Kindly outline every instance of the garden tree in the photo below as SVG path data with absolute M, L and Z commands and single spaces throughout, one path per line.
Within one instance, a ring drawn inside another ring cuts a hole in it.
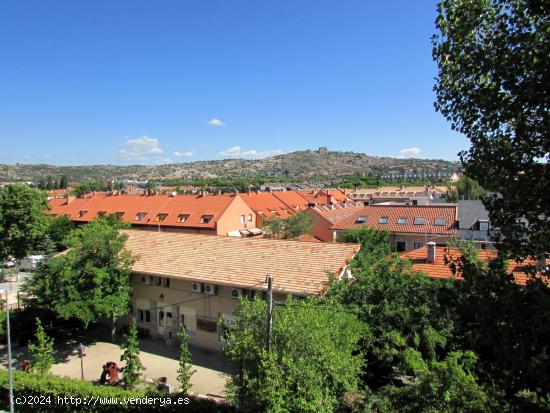
M 177 379 L 183 394 L 188 394 L 191 387 L 190 380 L 192 376 L 196 371 L 192 369 L 191 360 L 191 354 L 189 350 L 189 343 L 188 334 L 185 325 L 182 325 L 179 334 L 178 332 L 178 337 L 180 340 L 180 344 L 179 365 Z
M 64 189 L 68 188 L 69 184 L 69 180 L 67 175 L 63 174 L 64 175 L 61 175 L 59 183 L 59 189 Z
M 125 340 L 120 346 L 124 351 L 120 358 L 121 361 L 126 363 L 123 369 L 123 386 L 128 389 L 132 389 L 141 382 L 140 376 L 141 372 L 144 368 L 139 358 L 140 349 L 139 351 L 138 333 L 135 319 L 132 319 L 132 323 L 130 324 L 129 333 L 125 335 Z
M 292 215 L 285 219 L 274 217 L 265 220 L 264 227 L 268 229 L 268 236 L 274 238 L 279 238 L 292 239 L 308 233 L 314 222 L 314 217 L 304 211 L 300 211 L 293 215 Z
M 48 224 L 48 219 L 45 213 L 47 206 L 46 199 L 42 191 L 23 184 L 9 184 L 0 189 L 0 261 L 2 261 L 11 255 L 17 258 L 23 258 L 35 249 L 43 239 L 46 233 Z
M 53 339 L 47 336 L 39 318 L 36 318 L 36 344 L 31 342 L 28 346 L 29 352 L 31 353 L 33 361 L 33 367 L 36 372 L 43 374 L 48 373 L 54 363 L 54 350 L 53 348 L 54 344 Z
M 102 191 L 106 190 L 106 186 L 101 182 L 97 180 L 88 180 L 75 185 L 72 191 L 73 194 L 79 197 L 85 194 L 96 191 Z
M 57 217 L 49 217 L 49 224 L 47 230 L 47 234 L 49 238 L 53 243 L 57 251 L 61 251 L 65 246 L 64 242 L 67 237 L 71 231 L 74 227 L 74 223 L 68 217 L 64 216 L 59 216 Z
M 459 154 L 467 175 L 476 180 L 487 190 L 501 193 L 500 197 L 488 197 L 484 202 L 489 212 L 491 221 L 503 235 L 503 248 L 512 251 L 516 257 L 536 256 L 550 251 L 550 113 L 550 72 L 548 64 L 550 53 L 550 6 L 547 0 L 441 0 L 436 21 L 437 34 L 433 38 L 433 56 L 438 65 L 438 74 L 434 88 L 437 96 L 435 106 L 451 124 L 453 129 L 465 135 L 471 142 L 470 149 Z
M 346 306 L 349 310 L 357 313 L 360 319 L 368 325 L 370 334 L 361 341 L 361 351 L 365 358 L 367 368 L 364 374 L 364 378 L 369 386 L 376 387 L 383 385 L 410 373 L 404 355 L 415 354 L 427 362 L 435 361 L 438 354 L 445 350 L 452 335 L 452 321 L 448 310 L 440 304 L 439 299 L 447 295 L 450 284 L 442 280 L 434 280 L 411 270 L 410 264 L 400 259 L 397 254 L 390 254 L 390 246 L 388 240 L 388 233 L 364 228 L 344 232 L 339 237 L 339 242 L 361 242 L 362 248 L 350 265 L 354 278 L 353 283 L 346 279 L 335 281 L 331 284 L 327 296 L 332 300 L 336 300 Z M 414 353 L 406 352 L 414 349 Z
M 485 190 L 480 186 L 478 182 L 468 177 L 464 176 L 454 185 L 447 185 L 448 190 L 446 198 L 450 202 L 456 202 L 459 200 L 477 200 L 485 198 Z
M 455 296 L 451 301 L 455 326 L 454 339 L 455 345 L 474 351 L 479 356 L 478 365 L 478 373 L 483 382 L 495 384 L 504 392 L 504 396 L 512 406 L 530 406 L 523 411 L 534 411 L 528 394 L 535 395 L 539 400 L 545 400 L 550 405 L 550 359 L 548 355 L 548 337 L 550 337 L 550 326 L 548 322 L 550 315 L 550 289 L 540 278 L 536 278 L 525 286 L 518 285 L 509 274 L 505 260 L 498 258 L 487 264 L 481 262 L 473 245 L 467 242 L 457 242 L 457 246 L 465 253 L 460 258 L 448 261 L 452 268 L 461 273 L 465 280 L 456 284 Z
M 290 297 L 283 304 L 274 308 L 271 352 L 265 348 L 266 336 L 266 302 L 257 298 L 253 300 L 242 299 L 235 313 L 235 322 L 225 326 L 224 355 L 231 363 L 235 371 L 228 386 L 228 393 L 230 400 L 237 403 L 245 411 L 288 412 L 333 412 L 343 405 L 343 398 L 346 392 L 357 390 L 359 375 L 363 365 L 362 359 L 355 354 L 358 342 L 367 332 L 362 324 L 350 313 L 337 304 L 326 305 L 316 298 L 297 300 Z
M 414 413 L 418 412 L 431 413 L 477 413 L 502 411 L 503 406 L 498 406 L 479 382 L 473 372 L 475 365 L 476 357 L 473 352 L 451 352 L 443 361 L 434 361 L 415 365 L 415 377 L 413 385 L 398 387 L 389 385 L 381 389 L 379 393 L 372 396 L 368 403 L 371 410 L 387 413 Z
M 103 317 L 111 320 L 113 337 L 115 333 L 114 324 L 116 319 L 128 313 L 131 266 L 135 259 L 124 247 L 127 236 L 119 232 L 116 218 L 106 218 L 93 221 L 72 231 L 66 239 L 67 252 L 56 256 L 44 263 L 28 280 L 24 287 L 33 298 L 34 305 L 52 310 L 62 319 L 77 318 L 87 325 Z

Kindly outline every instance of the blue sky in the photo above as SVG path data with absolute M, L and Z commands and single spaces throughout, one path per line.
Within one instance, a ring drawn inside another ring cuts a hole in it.
M 456 153 L 469 145 L 465 138 L 450 130 L 449 124 L 433 108 L 433 85 L 436 68 L 431 58 L 430 37 L 434 32 L 435 1 L 259 1 L 196 0 L 124 1 L 4 0 L 0 14 L 0 126 L 0 163 L 117 164 L 180 162 L 231 157 L 263 157 L 276 153 L 327 146 L 330 150 L 349 150 L 374 155 L 456 159 Z

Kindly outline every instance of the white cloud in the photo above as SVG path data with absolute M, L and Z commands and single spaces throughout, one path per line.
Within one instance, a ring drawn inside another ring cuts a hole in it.
M 39 157 L 40 160 L 49 161 L 53 159 L 53 155 L 52 155 L 48 153 L 44 154 Z
M 176 157 L 191 157 L 195 155 L 196 151 L 197 150 L 193 149 L 189 151 L 174 151 L 173 154 Z
M 132 139 L 127 139 L 122 145 L 121 149 L 113 156 L 117 159 L 131 161 L 140 161 L 147 160 L 152 157 L 162 156 L 163 152 L 159 145 L 159 140 L 147 135 L 141 137 Z
M 401 157 L 408 158 L 416 158 L 420 156 L 421 151 L 419 148 L 415 147 L 411 147 L 409 148 L 404 148 L 400 150 L 400 153 Z
M 215 117 L 208 121 L 208 124 L 212 126 L 221 127 L 225 126 L 224 122 L 220 119 Z
M 260 151 L 254 149 L 243 151 L 240 146 L 235 146 L 219 152 L 218 154 L 221 156 L 231 158 L 263 158 L 282 154 L 284 153 L 281 149 L 273 150 Z

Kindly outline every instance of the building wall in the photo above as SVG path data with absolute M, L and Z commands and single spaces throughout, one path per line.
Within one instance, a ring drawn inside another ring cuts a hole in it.
M 252 228 L 256 228 L 256 214 L 244 201 L 240 196 L 236 196 L 227 208 L 218 219 L 216 229 L 217 227 L 217 235 L 227 235 L 228 232 Z M 241 215 L 245 217 L 244 223 L 241 222 Z
M 414 249 L 414 242 L 423 243 L 422 247 L 428 242 L 432 241 L 439 245 L 445 245 L 454 237 L 453 235 L 437 234 L 429 234 L 401 233 L 396 233 L 392 232 L 389 237 L 392 248 L 397 249 L 397 241 L 406 241 L 406 247 L 405 251 L 410 251 Z M 333 231 L 334 236 L 336 240 L 338 232 L 344 232 L 342 231 Z
M 221 348 L 219 319 L 221 315 L 230 322 L 233 318 L 233 313 L 239 300 L 231 297 L 232 288 L 228 286 L 217 286 L 217 290 L 215 295 L 193 292 L 191 281 L 174 278 L 170 278 L 170 286 L 164 286 L 164 277 L 160 277 L 161 285 L 157 286 L 155 282 L 158 277 L 154 277 L 152 285 L 150 275 L 132 274 L 132 296 L 131 300 L 132 314 L 136 321 L 139 328 L 145 330 L 152 336 L 166 338 L 175 338 L 182 322 L 185 323 L 189 336 L 190 344 L 212 350 L 217 350 Z M 140 310 L 149 310 L 150 320 L 146 322 L 140 320 Z M 127 316 L 118 321 L 119 325 L 129 324 L 132 316 Z M 285 295 L 279 294 L 274 294 L 274 300 L 283 300 Z M 160 311 L 164 311 L 164 323 L 159 322 Z M 211 327 L 211 331 L 205 331 L 205 327 Z M 262 294 L 259 290 L 254 294 Z M 172 317 L 167 317 L 169 312 Z
M 334 240 L 333 235 L 333 231 L 329 228 L 332 224 L 327 221 L 315 212 L 309 209 L 305 211 L 312 216 L 313 216 L 315 220 L 314 223 L 310 229 L 311 234 L 317 238 L 325 242 L 331 242 Z

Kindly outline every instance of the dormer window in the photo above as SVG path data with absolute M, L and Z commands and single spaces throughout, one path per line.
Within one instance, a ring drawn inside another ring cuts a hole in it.
M 158 215 L 157 213 L 156 220 L 157 222 L 161 222 L 165 220 L 168 214 L 164 213 L 159 213 Z
M 398 224 L 403 225 L 407 224 L 407 217 L 400 217 L 397 222 Z
M 138 213 L 137 212 L 135 219 L 137 221 L 143 221 L 145 218 L 147 214 L 148 213 L 142 212 Z
M 106 216 L 106 211 L 99 211 L 97 215 L 100 219 L 101 218 Z
M 388 224 L 389 218 L 386 216 L 382 216 L 384 217 L 380 217 L 379 222 L 381 224 Z
M 415 217 L 413 221 L 414 225 L 424 225 L 425 223 L 426 222 L 424 217 Z
M 363 223 L 367 222 L 367 216 L 363 215 L 361 215 L 357 217 L 356 222 L 357 223 Z
M 119 212 L 121 211 L 117 212 L 116 211 L 115 216 L 118 218 L 122 218 L 124 214 L 124 212 Z
M 213 218 L 213 215 L 203 215 L 201 218 L 201 223 L 206 224 L 210 222 Z
M 178 222 L 182 223 L 186 222 L 189 219 L 190 215 L 188 214 L 182 214 L 178 215 Z
M 435 226 L 445 226 L 446 224 L 446 219 L 442 217 L 436 217 L 434 223 Z
M 87 212 L 88 211 L 81 210 L 80 212 L 79 210 L 78 217 L 83 217 Z
M 489 222 L 485 220 L 479 220 L 479 230 L 482 231 L 488 231 L 489 229 Z

